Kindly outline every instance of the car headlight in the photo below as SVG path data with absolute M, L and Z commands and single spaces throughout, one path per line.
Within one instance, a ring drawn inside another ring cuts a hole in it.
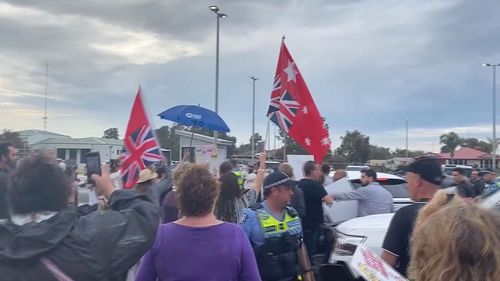
M 362 236 L 350 235 L 337 231 L 336 230 L 336 235 L 335 246 L 333 252 L 334 255 L 339 256 L 352 256 L 356 250 L 358 245 L 364 242 L 367 238 L 368 237 Z

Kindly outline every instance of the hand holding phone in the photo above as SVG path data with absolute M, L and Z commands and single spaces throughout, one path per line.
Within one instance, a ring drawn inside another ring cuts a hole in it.
M 102 172 L 101 169 L 101 165 L 100 156 L 99 152 L 90 152 L 85 155 L 85 161 L 87 173 L 87 182 L 90 184 L 94 185 L 95 183 L 92 179 L 92 175 L 96 175 L 101 176 Z

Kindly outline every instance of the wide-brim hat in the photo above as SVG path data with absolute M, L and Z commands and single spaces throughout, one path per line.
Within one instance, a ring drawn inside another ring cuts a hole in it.
M 150 180 L 155 179 L 158 177 L 158 174 L 154 172 L 153 172 L 149 169 L 145 169 L 141 171 L 139 175 L 139 179 L 137 183 L 142 183 Z

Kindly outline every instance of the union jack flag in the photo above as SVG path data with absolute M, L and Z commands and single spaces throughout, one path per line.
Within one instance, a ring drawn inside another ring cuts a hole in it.
M 139 88 L 132 110 L 124 141 L 124 149 L 121 157 L 122 159 L 121 172 L 124 188 L 129 189 L 134 187 L 138 180 L 140 171 L 155 163 L 160 162 L 162 159 L 160 150 L 153 131 L 146 114 L 141 96 L 141 91 Z
M 300 107 L 299 103 L 293 99 L 292 95 L 286 90 L 285 90 L 282 95 L 274 95 L 271 97 L 269 109 L 267 114 L 269 119 L 274 123 L 280 127 L 287 134 L 293 124 L 293 119 L 296 115 Z

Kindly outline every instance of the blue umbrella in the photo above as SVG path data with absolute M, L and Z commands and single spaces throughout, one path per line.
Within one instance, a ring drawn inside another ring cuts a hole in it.
M 229 128 L 222 118 L 216 113 L 208 109 L 199 106 L 191 105 L 179 105 L 174 107 L 170 108 L 159 114 L 160 118 L 175 122 L 186 126 L 190 126 L 208 129 L 212 131 L 229 132 L 230 130 Z
M 191 105 L 179 105 L 166 110 L 158 115 L 163 119 L 169 120 L 183 125 L 196 127 L 208 129 L 212 131 L 229 132 L 230 130 L 222 118 L 216 113 L 208 109 L 199 106 Z

